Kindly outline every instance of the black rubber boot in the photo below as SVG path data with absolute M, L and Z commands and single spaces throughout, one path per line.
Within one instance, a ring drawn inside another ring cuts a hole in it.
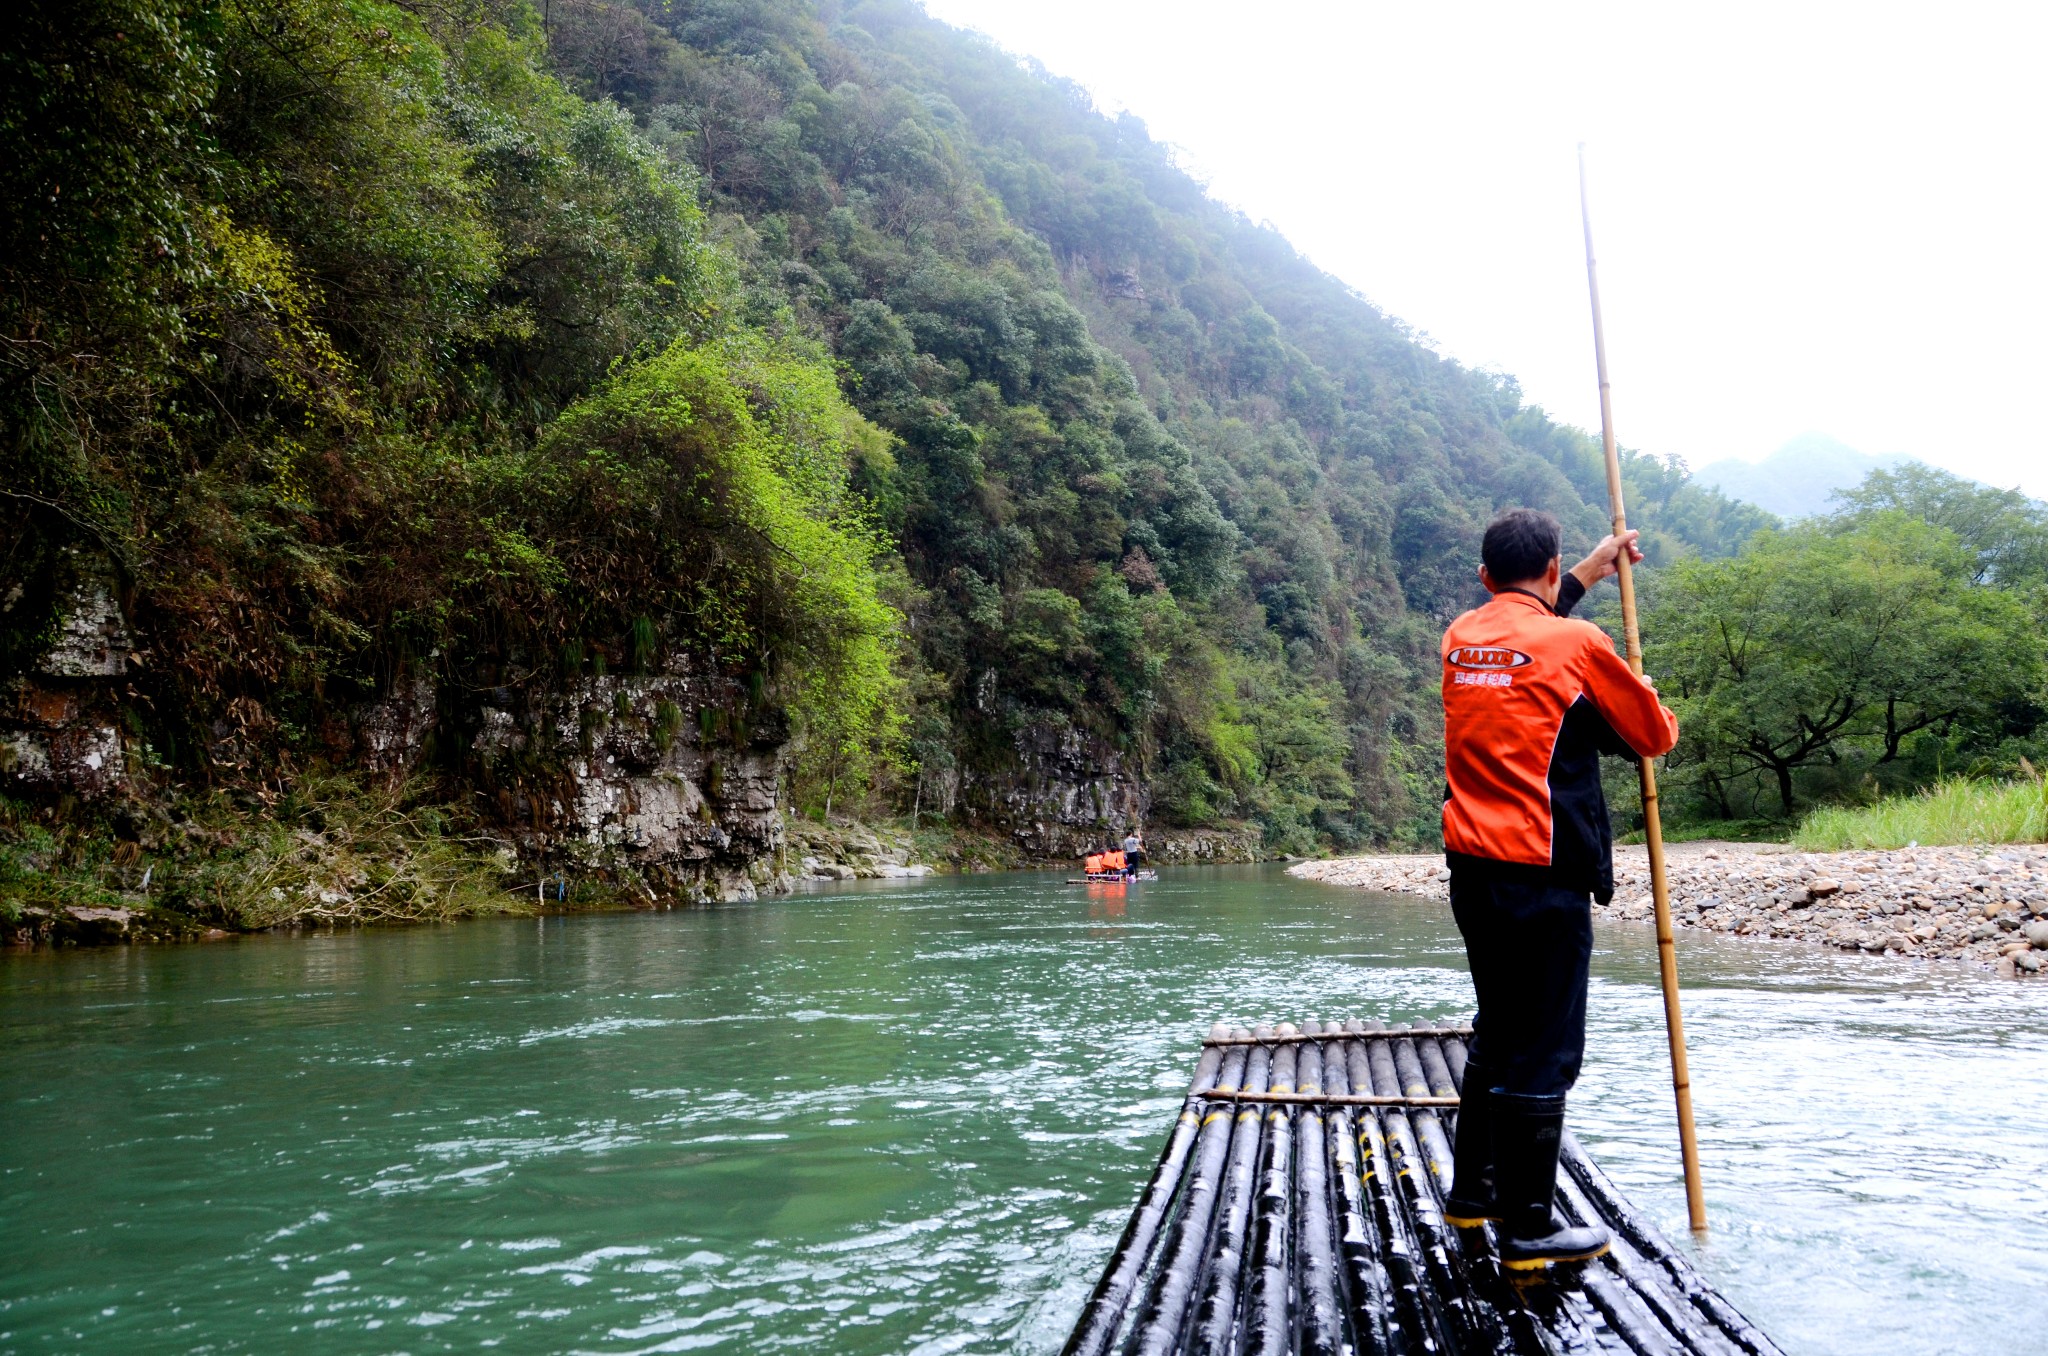
M 1503 1267 L 1515 1270 L 1539 1269 L 1555 1263 L 1581 1261 L 1607 1252 L 1611 1238 L 1603 1227 L 1569 1225 L 1554 1209 L 1555 1184 L 1565 1112 L 1565 1097 L 1496 1093 L 1493 1097 L 1495 1178 L 1501 1221 L 1496 1244 Z
M 1461 1088 L 1454 1143 L 1453 1182 L 1443 1207 L 1446 1222 L 1456 1228 L 1471 1228 L 1500 1218 L 1495 1192 L 1493 1146 L 1493 1094 L 1490 1087 L 1491 1077 L 1477 1062 L 1468 1060 Z

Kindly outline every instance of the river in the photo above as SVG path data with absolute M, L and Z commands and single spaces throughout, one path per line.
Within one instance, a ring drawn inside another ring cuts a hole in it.
M 1312 1016 L 1454 1021 L 1469 1015 L 1469 986 L 1446 908 L 1292 880 L 1273 867 L 1177 871 L 1119 893 L 1031 873 L 848 885 L 782 899 L 674 912 L 477 921 L 446 927 L 0 957 L 0 1350 L 157 1352 L 774 1351 L 849 1353 L 1055 1352 L 1151 1167 L 1208 1024 Z M 1967 969 L 1688 934 L 1681 952 L 1712 1231 L 1699 1264 L 1792 1353 L 2036 1353 L 2048 1341 L 2048 984 L 2002 983 Z M 1685 1232 L 1650 931 L 1615 924 L 1597 929 L 1591 1041 L 1574 1124 L 1609 1173 L 1675 1238 Z

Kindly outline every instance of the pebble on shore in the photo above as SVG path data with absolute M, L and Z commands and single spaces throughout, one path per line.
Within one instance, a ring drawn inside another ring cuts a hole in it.
M 2031 978 L 2048 969 L 2048 845 L 1941 847 L 1807 854 L 1768 844 L 1690 843 L 1667 848 L 1667 867 L 1675 925 L 1727 934 L 1799 940 L 1873 954 L 1968 960 L 2008 977 Z M 1289 873 L 1326 883 L 1448 901 L 1448 874 L 1440 856 L 1375 856 L 1299 863 Z M 1645 849 L 1617 849 L 1615 896 L 1594 911 L 1597 918 L 1648 922 L 1653 912 Z

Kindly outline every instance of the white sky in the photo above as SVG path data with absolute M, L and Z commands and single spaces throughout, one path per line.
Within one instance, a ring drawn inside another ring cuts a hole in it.
M 1727 456 L 1757 460 L 1800 432 L 1823 431 L 1867 452 L 1899 452 L 2048 498 L 2048 423 L 2039 411 L 2048 364 L 2048 6 L 2032 4 L 1471 3 L 1363 0 L 925 0 L 934 16 L 981 32 L 1089 88 L 1105 110 L 1132 110 L 1223 200 L 1279 227 L 1305 254 L 1468 364 L 1514 373 L 1530 399 L 1566 421 L 1598 429 L 1573 149 L 1587 141 L 1618 435 L 1625 444 L 1703 464 Z

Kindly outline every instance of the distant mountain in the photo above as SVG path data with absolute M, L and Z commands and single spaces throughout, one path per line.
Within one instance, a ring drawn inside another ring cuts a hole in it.
M 1914 459 L 1901 454 L 1871 455 L 1853 448 L 1823 433 L 1804 433 L 1756 464 L 1727 458 L 1696 470 L 1693 481 L 1788 519 L 1830 512 L 1832 494 L 1859 484 L 1872 470 L 1891 469 Z

